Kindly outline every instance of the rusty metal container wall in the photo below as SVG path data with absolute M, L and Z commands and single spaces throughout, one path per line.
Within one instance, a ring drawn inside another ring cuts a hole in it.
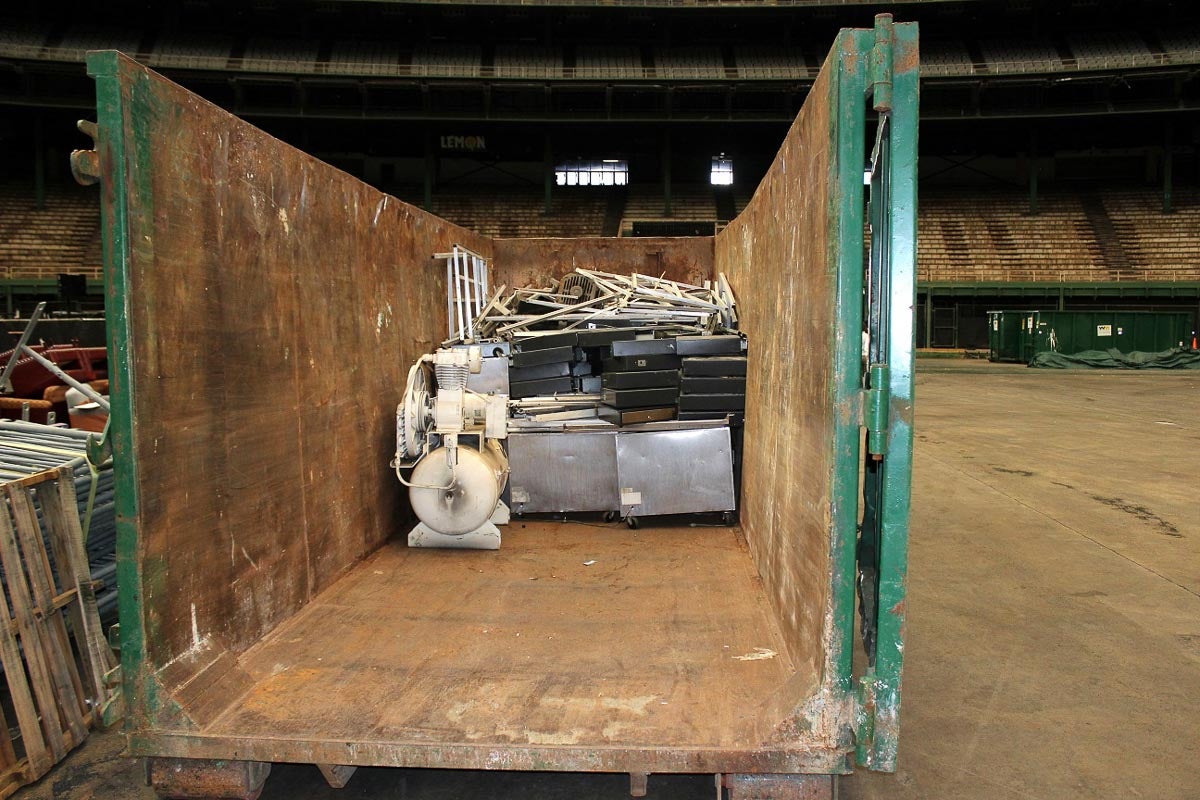
M 575 239 L 537 238 L 496 239 L 494 243 L 495 261 L 492 281 L 494 285 L 521 286 L 543 286 L 577 268 L 582 268 L 622 274 L 637 272 L 697 284 L 714 277 L 713 262 L 713 237 L 669 237 L 605 238 L 597 237 Z
M 834 231 L 831 225 L 832 114 L 830 81 L 836 78 L 836 70 L 825 68 L 814 85 L 772 165 L 746 209 L 716 237 L 715 265 L 736 288 L 740 321 L 750 337 L 743 475 L 742 523 L 751 552 L 795 656 L 805 660 L 814 679 L 823 664 L 824 652 L 811 646 L 825 638 L 825 598 L 829 590 L 830 495 L 833 431 L 832 381 L 837 320 L 835 294 L 837 261 L 830 257 Z
M 125 665 L 141 671 L 148 696 L 133 698 L 132 708 L 185 727 L 207 716 L 206 698 L 234 690 L 243 680 L 231 657 L 253 644 L 396 531 L 405 514 L 401 488 L 388 469 L 395 410 L 378 398 L 393 397 L 413 360 L 445 336 L 445 290 L 445 278 L 431 254 L 459 243 L 490 256 L 492 242 L 381 193 L 253 127 L 116 53 L 100 53 L 88 65 L 98 80 L 109 295 L 128 330 L 126 369 L 129 427 L 118 435 L 118 459 L 136 464 L 136 476 L 121 487 L 137 502 L 134 518 L 122 521 L 137 528 L 136 552 L 123 548 L 124 579 L 137 585 L 138 620 L 122 617 L 125 629 L 144 625 L 144 658 Z M 202 671 L 213 684 L 194 698 L 171 690 L 194 684 Z M 158 695 L 175 694 L 172 704 L 157 705 Z M 113 119 L 121 119 L 122 132 L 104 128 Z

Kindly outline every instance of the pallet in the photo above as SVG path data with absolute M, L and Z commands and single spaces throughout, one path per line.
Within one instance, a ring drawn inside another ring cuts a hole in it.
M 0 517 L 0 556 L 8 598 L 0 592 L 0 661 L 20 732 L 18 749 L 7 720 L 0 709 L 0 800 L 42 777 L 84 739 L 118 694 L 109 684 L 116 662 L 101 628 L 77 507 L 73 471 L 67 466 L 3 484 L 4 507 Z

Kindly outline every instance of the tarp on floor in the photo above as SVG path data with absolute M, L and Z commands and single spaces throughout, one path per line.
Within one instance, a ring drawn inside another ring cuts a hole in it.
M 1200 351 L 1188 349 L 1173 348 L 1168 350 L 1157 352 L 1135 352 L 1124 353 L 1116 349 L 1100 350 L 1089 350 L 1069 355 L 1055 352 L 1044 351 L 1036 354 L 1028 366 L 1035 367 L 1065 369 L 1095 369 L 1100 368 L 1123 369 L 1200 369 Z

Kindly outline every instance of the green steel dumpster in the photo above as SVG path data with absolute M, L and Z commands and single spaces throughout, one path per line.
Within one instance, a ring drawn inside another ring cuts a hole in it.
M 629 773 L 636 793 L 651 773 L 715 773 L 734 797 L 831 797 L 835 777 L 855 767 L 893 771 L 898 743 L 912 439 L 918 65 L 917 28 L 883 15 L 872 30 L 842 30 L 770 169 L 745 211 L 717 236 L 680 239 L 491 239 L 409 206 L 271 137 L 115 51 L 88 54 L 99 110 L 96 148 L 73 158 L 77 178 L 99 184 L 103 221 L 117 502 L 121 661 L 129 754 L 147 758 L 149 781 L 161 796 L 255 798 L 273 762 L 314 763 L 333 785 L 344 785 L 358 766 Z M 630 273 L 652 268 L 672 279 L 727 277 L 750 342 L 740 520 L 734 527 L 647 526 L 635 532 L 550 519 L 515 526 L 498 552 L 407 549 L 411 510 L 391 468 L 396 413 L 409 365 L 446 337 L 447 277 L 441 254 L 456 244 L 485 257 L 493 285 L 538 285 L 577 266 Z M 864 213 L 871 215 L 870 259 L 863 254 Z
M 988 326 L 989 360 L 995 362 L 1023 362 L 1021 344 L 1022 332 L 1027 312 L 1008 310 L 988 311 Z
M 1023 360 L 1028 361 L 1038 352 L 1056 352 L 1068 355 L 1090 350 L 1101 351 L 1115 349 L 1123 353 L 1138 352 L 1159 352 L 1173 348 L 1190 346 L 1195 322 L 1193 314 L 1188 312 L 1095 311 L 1080 310 L 1076 311 L 1039 311 L 1025 312 Z

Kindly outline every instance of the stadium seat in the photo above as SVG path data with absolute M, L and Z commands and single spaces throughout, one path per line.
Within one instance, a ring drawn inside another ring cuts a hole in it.
M 1132 67 L 1155 63 L 1155 58 L 1144 41 L 1136 33 L 1112 32 L 1110 33 L 1074 33 L 1067 36 L 1068 43 L 1080 69 L 1099 69 L 1115 67 Z
M 919 215 L 918 278 L 923 281 L 998 282 L 1200 281 L 1200 190 L 1188 186 L 1175 189 L 1173 214 L 1161 213 L 1161 192 L 1146 188 L 1107 188 L 1096 191 L 1049 191 L 1040 198 L 1040 214 L 1028 214 L 1028 195 L 1019 189 L 939 188 L 923 190 Z M 30 183 L 0 183 L 0 277 L 51 279 L 62 272 L 101 277 L 99 199 L 95 190 L 65 185 L 48 186 L 45 209 L 36 209 Z M 543 212 L 544 195 L 540 187 L 452 184 L 435 190 L 432 212 L 482 234 L 501 237 L 565 237 L 602 235 L 611 192 L 586 188 L 554 190 L 550 215 Z M 662 186 L 650 182 L 630 185 L 619 228 L 626 235 L 637 221 L 717 222 L 718 214 L 712 187 L 702 184 L 673 186 L 671 217 L 664 216 Z M 1115 240 L 1106 246 L 1091 215 L 1106 216 Z M 735 189 L 734 204 L 739 212 L 750 200 L 749 192 Z M 397 193 L 410 202 L 419 203 L 419 188 Z M 1114 251 L 1121 255 L 1119 264 L 1111 258 Z
M 241 68 L 247 71 L 281 73 L 307 74 L 316 72 L 319 46 L 316 40 L 268 38 L 252 38 L 247 43 L 241 61 Z
M 329 61 L 325 65 L 326 74 L 368 76 L 391 76 L 400 74 L 400 45 L 391 42 L 356 40 L 337 40 L 332 44 Z
M 521 45 L 497 45 L 494 57 L 494 73 L 497 77 L 508 78 L 555 78 L 562 77 L 563 69 L 563 54 L 560 47 L 541 47 Z
M 439 43 L 419 46 L 413 50 L 411 64 L 412 74 L 417 76 L 440 77 L 477 77 L 481 76 L 482 51 L 478 44 L 459 44 Z
M 1168 60 L 1174 63 L 1180 63 L 1193 64 L 1200 60 L 1200 28 L 1180 28 L 1159 32 L 1159 40 Z
M 965 44 L 961 40 L 939 41 L 934 40 L 924 44 L 922 48 L 920 70 L 922 75 L 962 75 L 971 74 L 974 70 L 972 59 Z
M 1101 191 L 1101 199 L 1133 270 L 1135 279 L 1162 281 L 1196 280 L 1200 275 L 1200 220 L 1200 195 L 1194 187 L 1176 189 L 1174 196 L 1174 214 L 1162 214 L 1162 195 L 1159 191 L 1143 189 Z
M 121 28 L 110 28 L 72 27 L 63 37 L 52 53 L 60 60 L 84 62 L 87 50 L 116 49 L 134 57 L 138 57 L 141 34 Z
M 601 235 L 609 192 L 588 189 L 556 190 L 553 195 L 550 215 L 544 214 L 544 194 L 540 188 L 485 185 L 452 185 L 436 189 L 433 196 L 433 213 L 484 235 L 507 238 L 520 237 L 572 237 Z
M 642 78 L 645 74 L 638 48 L 631 46 L 597 46 L 583 45 L 576 49 L 575 76 L 584 78 L 593 77 L 601 78 L 605 77 Z
M 160 67 L 194 69 L 223 70 L 227 68 L 233 46 L 233 37 L 224 35 L 182 34 L 174 33 L 159 37 L 148 59 L 149 66 Z
M 45 44 L 49 31 L 49 26 L 44 24 L 11 23 L 0 27 L 0 51 L 11 57 L 22 58 L 37 58 Z
M 1046 41 L 1037 41 L 1024 38 L 992 38 L 981 40 L 980 49 L 990 72 L 1000 74 L 1049 72 L 1063 70 L 1063 62 L 1053 44 Z
M 672 213 L 669 217 L 664 214 L 664 194 L 660 184 L 635 183 L 631 185 L 620 229 L 622 235 L 627 235 L 632 229 L 634 222 L 657 221 L 690 221 L 717 222 L 718 215 L 712 187 L 707 185 L 676 185 L 672 187 Z
M 725 70 L 722 56 L 719 47 L 675 47 L 657 50 L 654 54 L 657 76 L 669 79 L 720 79 L 725 77 Z
M 735 47 L 734 55 L 739 77 L 746 79 L 792 79 L 810 76 L 811 72 L 799 48 L 792 48 L 768 46 L 748 46 Z
M 84 274 L 92 278 L 101 277 L 99 195 L 96 190 L 72 185 L 47 187 L 45 208 L 37 209 L 32 186 L 27 183 L 0 183 L 0 275 L 6 278 L 53 279 L 60 273 Z

